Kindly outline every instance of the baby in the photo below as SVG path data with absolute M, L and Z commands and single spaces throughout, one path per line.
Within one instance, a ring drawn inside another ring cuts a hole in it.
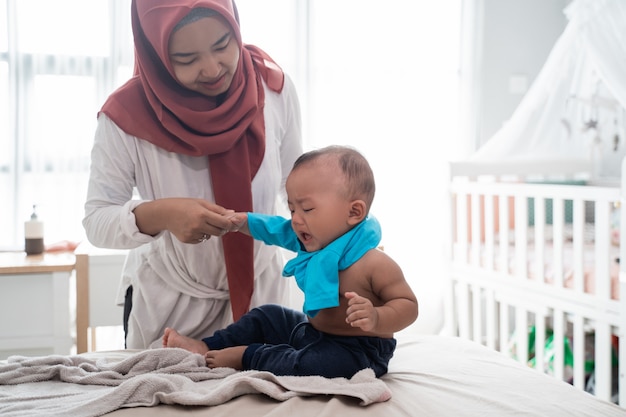
M 393 334 L 414 322 L 418 314 L 418 303 L 399 266 L 391 258 L 378 248 L 381 236 L 380 224 L 369 213 L 375 191 L 374 176 L 366 159 L 353 148 L 332 146 L 303 154 L 295 163 L 287 179 L 286 186 L 291 219 L 252 213 L 236 213 L 231 215 L 232 229 L 249 235 L 268 244 L 277 245 L 296 252 L 297 256 L 286 264 L 282 275 L 294 276 L 305 297 L 303 313 L 277 305 L 264 305 L 251 310 L 238 321 L 202 340 L 188 338 L 169 328 L 164 331 L 163 346 L 184 348 L 205 355 L 208 367 L 230 367 L 241 370 L 252 369 L 269 371 L 277 375 L 314 375 L 349 378 L 361 369 L 372 368 L 378 377 L 385 374 L 396 345 Z

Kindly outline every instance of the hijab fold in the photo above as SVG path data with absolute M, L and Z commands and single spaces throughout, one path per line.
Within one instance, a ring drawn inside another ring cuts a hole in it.
M 193 156 L 208 156 L 211 179 L 216 203 L 226 208 L 244 212 L 253 211 L 251 183 L 263 160 L 265 149 L 265 126 L 263 112 L 265 100 L 263 82 L 273 91 L 281 92 L 285 75 L 271 57 L 260 48 L 242 43 L 236 6 L 233 0 L 133 0 L 131 7 L 132 24 L 135 46 L 135 75 L 108 98 L 101 110 L 125 132 L 168 151 Z M 193 8 L 209 8 L 221 14 L 230 25 L 240 49 L 240 58 L 231 86 L 220 100 L 185 89 L 176 80 L 168 55 L 168 42 L 173 29 Z M 254 286 L 253 255 L 253 239 L 239 233 L 222 236 L 233 316 L 235 320 L 248 311 Z

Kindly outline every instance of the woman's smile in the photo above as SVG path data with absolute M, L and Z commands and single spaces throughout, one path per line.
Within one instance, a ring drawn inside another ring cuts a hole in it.
M 226 78 L 226 74 L 223 74 L 218 78 L 212 81 L 200 81 L 199 84 L 203 89 L 210 91 L 217 90 L 222 88 L 225 82 Z

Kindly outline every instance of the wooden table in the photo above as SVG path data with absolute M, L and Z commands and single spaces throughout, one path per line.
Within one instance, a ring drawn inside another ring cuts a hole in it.
M 46 253 L 38 255 L 28 255 L 24 252 L 0 252 L 0 275 L 15 274 L 47 273 L 58 272 L 70 272 L 74 270 L 75 266 L 75 257 L 73 252 L 68 252 Z
M 76 265 L 75 255 L 71 252 L 47 253 L 39 255 L 27 255 L 23 252 L 0 252 L 0 355 L 21 354 L 25 355 L 56 354 L 69 354 L 73 343 L 71 332 L 71 314 L 70 281 Z

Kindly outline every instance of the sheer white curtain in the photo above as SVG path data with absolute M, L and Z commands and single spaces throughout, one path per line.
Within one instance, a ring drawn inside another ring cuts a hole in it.
M 97 111 L 108 93 L 132 73 L 132 50 L 128 12 L 130 0 L 97 1 L 69 0 L 0 0 L 0 83 L 3 93 L 0 97 L 0 192 L 2 203 L 0 207 L 0 247 L 17 247 L 23 246 L 23 222 L 28 219 L 34 204 L 45 225 L 45 243 L 63 240 L 80 240 L 83 235 L 81 222 Z
M 417 327 L 425 331 L 436 331 L 441 323 L 440 290 L 444 277 L 445 202 L 447 181 L 446 161 L 458 146 L 459 75 L 461 0 L 424 1 L 408 0 L 237 0 L 244 41 L 265 48 L 293 78 L 300 94 L 307 150 L 330 144 L 354 145 L 370 160 L 377 179 L 377 194 L 373 212 L 383 224 L 383 243 L 386 251 L 399 262 L 420 300 L 421 314 Z M 21 245 L 23 225 L 33 204 L 37 204 L 46 226 L 46 242 L 83 238 L 81 223 L 89 163 L 89 153 L 95 128 L 96 113 L 108 93 L 128 78 L 132 69 L 129 0 L 0 0 L 0 22 L 0 45 L 0 86 L 10 94 L 0 96 L 0 193 L 2 200 L 0 222 L 0 247 Z
M 607 84 L 607 88 L 624 109 L 626 106 L 626 81 L 624 77 L 624 68 L 626 68 L 626 33 L 624 29 L 626 22 L 626 3 L 619 0 L 575 0 L 566 11 L 569 19 L 579 21 L 580 29 L 585 44 L 585 48 L 596 66 L 601 78 Z
M 64 240 L 79 241 L 85 237 L 81 223 L 90 162 L 90 154 L 96 123 L 96 115 L 108 94 L 132 76 L 133 52 L 130 19 L 130 0 L 0 0 L 0 248 L 18 249 L 23 246 L 23 222 L 29 219 L 33 204 L 45 226 L 45 242 L 50 243 Z M 238 4 L 241 12 L 244 38 L 265 48 L 274 55 L 298 83 L 297 20 L 298 2 L 287 0 L 240 0 Z

